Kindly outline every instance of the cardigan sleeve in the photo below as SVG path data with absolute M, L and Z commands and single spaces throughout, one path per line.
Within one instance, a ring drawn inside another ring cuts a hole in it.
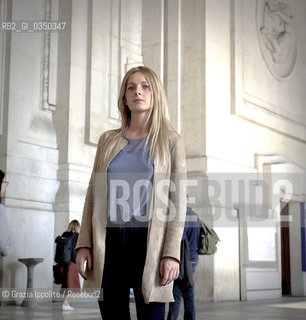
M 169 220 L 167 224 L 166 233 L 162 257 L 172 257 L 180 261 L 180 246 L 183 233 L 187 207 L 186 186 L 186 164 L 184 146 L 182 139 L 178 134 L 171 135 L 173 140 L 170 149 L 171 165 L 170 180 L 173 187 L 169 190 Z
M 101 135 L 99 140 L 97 149 L 93 168 L 86 195 L 83 212 L 80 232 L 77 243 L 76 249 L 83 247 L 92 248 L 93 245 L 92 240 L 92 218 L 94 205 L 93 190 L 95 175 L 97 173 L 99 164 L 101 160 L 102 154 L 102 147 L 104 143 L 106 138 L 107 132 L 106 132 Z

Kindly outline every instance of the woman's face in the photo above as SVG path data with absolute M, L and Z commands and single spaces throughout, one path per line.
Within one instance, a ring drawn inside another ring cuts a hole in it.
M 152 94 L 150 86 L 143 73 L 140 72 L 136 72 L 129 77 L 127 83 L 125 94 L 125 101 L 129 108 L 132 114 L 135 113 L 145 113 L 149 112 L 152 106 Z

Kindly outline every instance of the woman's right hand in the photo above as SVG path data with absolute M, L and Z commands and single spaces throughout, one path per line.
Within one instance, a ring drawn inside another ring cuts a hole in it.
M 84 280 L 88 279 L 87 278 L 85 271 L 84 266 L 85 261 L 87 261 L 87 266 L 89 270 L 92 270 L 93 267 L 92 262 L 92 256 L 91 249 L 84 247 L 83 248 L 79 248 L 77 251 L 76 262 L 77 270 Z

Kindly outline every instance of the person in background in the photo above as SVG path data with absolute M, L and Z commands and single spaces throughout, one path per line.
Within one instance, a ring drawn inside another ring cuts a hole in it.
M 194 277 L 196 268 L 199 260 L 198 253 L 200 238 L 201 224 L 197 215 L 190 207 L 187 207 L 185 226 L 181 246 L 181 255 L 185 256 L 183 259 L 181 256 L 181 261 L 185 266 L 183 275 L 181 266 L 179 278 L 174 281 L 173 293 L 175 301 L 170 303 L 167 320 L 174 320 L 178 319 L 181 300 L 182 297 L 184 301 L 184 320 L 196 320 L 196 310 L 194 300 Z M 191 271 L 188 267 L 189 264 Z
M 0 171 L 0 183 L 1 181 L 0 188 L 0 239 L 0 253 L 3 257 L 9 254 L 12 249 L 12 243 L 9 228 L 6 217 L 5 208 L 5 207 L 2 203 L 2 201 L 8 181 L 5 180 L 5 174 L 1 169 Z
M 64 237 L 72 237 L 72 245 L 71 262 L 66 265 L 61 265 L 61 272 L 63 280 L 62 286 L 61 288 L 61 292 L 64 292 L 64 297 L 62 305 L 62 311 L 70 311 L 75 309 L 69 305 L 68 300 L 69 296 L 68 291 L 74 291 L 80 289 L 80 284 L 79 275 L 76 266 L 76 254 L 75 249 L 79 234 L 80 230 L 80 224 L 78 220 L 72 220 L 69 224 L 67 230 L 61 235 Z
M 134 292 L 138 320 L 165 320 L 165 303 L 173 300 L 173 281 L 179 276 L 180 247 L 186 212 L 186 168 L 184 147 L 181 136 L 172 128 L 169 118 L 167 103 L 164 90 L 158 77 L 150 68 L 142 66 L 130 69 L 122 80 L 118 102 L 118 107 L 121 117 L 121 128 L 104 132 L 99 140 L 92 174 L 86 196 L 79 239 L 77 246 L 77 263 L 80 274 L 85 279 L 84 286 L 92 288 L 102 288 L 103 299 L 98 303 L 103 320 L 123 320 L 130 319 L 129 297 L 131 287 Z M 84 271 L 84 261 L 87 261 L 87 271 Z

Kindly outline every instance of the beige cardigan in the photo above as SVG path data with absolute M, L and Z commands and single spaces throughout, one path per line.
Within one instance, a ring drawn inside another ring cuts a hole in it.
M 181 137 L 172 130 L 169 141 L 170 158 L 166 166 L 154 161 L 154 171 L 150 217 L 147 240 L 147 253 L 142 282 L 142 290 L 145 302 L 169 302 L 174 301 L 172 291 L 173 283 L 165 286 L 160 286 L 161 278 L 159 272 L 159 264 L 162 257 L 169 256 L 180 260 L 180 246 L 184 225 L 186 210 L 186 170 L 184 146 Z M 99 141 L 92 174 L 86 196 L 80 232 L 76 248 L 86 247 L 91 248 L 93 256 L 93 270 L 86 270 L 87 278 L 84 284 L 84 288 L 101 288 L 104 264 L 106 228 L 108 214 L 107 193 L 107 169 L 110 162 L 127 143 L 123 136 L 120 137 L 107 161 L 103 161 L 103 148 L 106 140 L 117 131 L 112 130 L 106 132 L 100 137 Z M 124 269 L 124 260 L 121 265 Z

